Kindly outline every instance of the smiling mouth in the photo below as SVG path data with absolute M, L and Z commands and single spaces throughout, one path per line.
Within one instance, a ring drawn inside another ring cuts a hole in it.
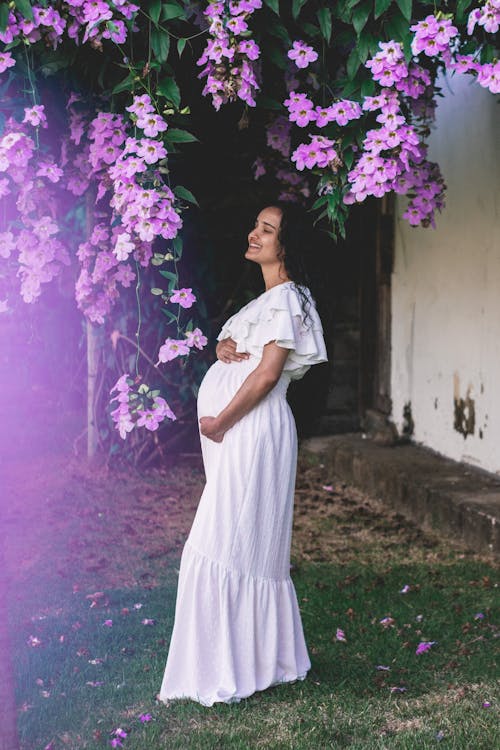
M 249 243 L 249 248 L 261 249 L 261 246 L 254 243 Z

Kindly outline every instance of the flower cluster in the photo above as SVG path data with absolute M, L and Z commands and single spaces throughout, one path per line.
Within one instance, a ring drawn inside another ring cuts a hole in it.
M 364 140 L 361 155 L 347 175 L 350 187 L 344 198 L 345 203 L 362 202 L 369 194 L 379 198 L 391 191 L 411 197 L 407 212 L 404 215 L 412 225 L 421 224 L 425 226 L 434 222 L 434 212 L 441 209 L 444 204 L 443 198 L 444 184 L 437 166 L 425 160 L 426 150 L 414 126 L 408 123 L 402 112 L 399 95 L 391 89 L 383 89 L 379 96 L 365 97 L 362 108 L 369 112 L 378 112 L 376 120 L 380 127 L 368 130 Z
M 131 117 L 99 111 L 86 128 L 81 113 L 72 112 L 70 139 L 80 142 L 82 129 L 87 133 L 82 153 L 74 152 L 74 173 L 82 166 L 85 172 L 76 181 L 72 173 L 67 187 L 79 195 L 91 178 L 97 183 L 97 201 L 106 196 L 112 212 L 110 219 L 111 231 L 101 224 L 95 228 L 91 238 L 79 246 L 78 256 L 83 266 L 76 289 L 77 304 L 91 320 L 102 324 L 118 296 L 117 282 L 128 287 L 135 277 L 127 262 L 131 256 L 142 266 L 148 265 L 153 253 L 152 245 L 155 238 L 174 239 L 183 223 L 175 205 L 175 195 L 163 182 L 159 168 L 168 154 L 161 139 L 156 137 L 167 129 L 167 124 L 154 110 L 149 95 L 134 96 L 133 103 L 127 109 Z M 130 132 L 132 124 L 143 132 L 143 137 L 131 137 Z
M 290 133 L 291 127 L 290 121 L 285 117 L 279 114 L 267 129 L 266 133 L 267 145 L 271 148 L 277 151 L 284 157 L 288 157 L 290 153 L 291 143 Z
M 77 44 L 89 41 L 95 48 L 101 48 L 103 40 L 108 39 L 120 44 L 127 40 L 127 21 L 134 31 L 133 20 L 135 13 L 139 10 L 139 6 L 125 0 L 109 3 L 102 0 L 67 0 L 54 8 L 52 4 L 45 8 L 42 4 L 32 6 L 33 20 L 27 20 L 15 7 L 9 11 L 7 26 L 0 34 L 0 41 L 8 45 L 19 38 L 24 42 L 32 44 L 40 40 L 54 49 L 63 41 L 64 33 Z M 0 72 L 16 63 L 8 51 L 0 56 Z
M 134 382 L 126 372 L 117 381 L 109 393 L 118 393 L 111 399 L 111 403 L 116 401 L 117 405 L 111 413 L 111 417 L 122 439 L 136 427 L 144 426 L 151 431 L 156 431 L 165 418 L 175 421 L 176 417 L 166 401 L 159 395 L 159 391 L 150 389 L 146 384 L 141 384 L 137 390 L 133 389 Z
M 449 51 L 450 43 L 458 34 L 458 29 L 454 26 L 449 18 L 437 17 L 431 14 L 424 19 L 411 26 L 410 30 L 414 32 L 414 36 L 411 45 L 412 52 L 416 56 L 422 52 L 429 57 L 435 57 Z
M 10 228 L 0 234 L 0 256 L 5 262 L 5 266 L 15 270 L 21 281 L 20 290 L 22 298 L 28 303 L 34 302 L 41 294 L 41 285 L 49 282 L 61 272 L 63 266 L 70 263 L 67 247 L 56 235 L 60 234 L 60 228 L 54 212 L 54 207 L 58 202 L 60 188 L 58 184 L 62 173 L 54 158 L 46 150 L 43 157 L 39 160 L 35 144 L 28 128 L 46 124 L 43 105 L 26 109 L 22 124 L 12 117 L 7 118 L 0 142 L 0 199 L 10 195 L 16 197 L 10 201 L 9 214 L 15 208 Z
M 214 108 L 218 110 L 222 104 L 239 99 L 251 106 L 255 106 L 255 96 L 260 87 L 258 79 L 258 71 L 255 63 L 260 55 L 260 49 L 256 42 L 243 36 L 248 30 L 248 18 L 256 10 L 262 8 L 262 0 L 222 0 L 215 2 L 210 2 L 204 13 L 210 23 L 209 32 L 210 36 L 206 46 L 197 64 L 204 67 L 198 78 L 207 78 L 202 95 L 211 95 Z
M 193 330 L 186 330 L 184 339 L 177 339 L 167 338 L 164 343 L 160 348 L 158 354 L 159 362 L 165 362 L 170 361 L 180 356 L 184 356 L 189 354 L 191 348 L 195 347 L 200 350 L 207 344 L 207 339 L 198 327 Z
M 334 147 L 334 141 L 323 136 L 318 135 L 314 135 L 308 144 L 304 143 L 300 144 L 291 156 L 291 160 L 295 163 L 296 167 L 299 171 L 316 167 L 324 168 L 328 167 L 334 170 L 339 163 L 338 158 L 338 154 Z
M 331 122 L 335 122 L 342 127 L 352 120 L 359 119 L 362 114 L 362 110 L 359 104 L 354 101 L 342 99 L 333 103 L 329 107 L 314 106 L 313 102 L 308 98 L 306 94 L 291 91 L 288 98 L 283 102 L 289 112 L 289 118 L 291 122 L 295 122 L 298 127 L 306 127 L 311 123 L 315 123 L 317 127 L 322 128 Z
M 473 32 L 476 24 L 482 26 L 486 32 L 493 34 L 498 32 L 500 24 L 500 4 L 499 0 L 486 0 L 482 7 L 472 10 L 468 16 L 467 31 L 470 36 Z

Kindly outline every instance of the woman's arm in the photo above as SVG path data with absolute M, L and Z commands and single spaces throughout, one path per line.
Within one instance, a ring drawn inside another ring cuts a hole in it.
M 201 417 L 200 422 L 200 430 L 203 435 L 217 442 L 222 442 L 225 432 L 249 412 L 269 393 L 279 380 L 290 350 L 279 346 L 273 341 L 263 346 L 263 357 L 256 369 L 250 373 L 228 405 L 215 417 Z

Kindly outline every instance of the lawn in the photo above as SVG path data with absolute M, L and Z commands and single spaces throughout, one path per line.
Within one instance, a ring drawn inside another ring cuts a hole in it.
M 144 475 L 90 473 L 70 462 L 56 472 L 57 482 L 46 477 L 46 505 L 32 510 L 35 530 L 11 547 L 10 565 L 17 554 L 24 559 L 13 585 L 10 606 L 19 711 L 19 728 L 23 750 L 102 748 L 121 745 L 132 750 L 217 750 L 349 748 L 363 750 L 436 747 L 487 750 L 500 746 L 498 666 L 498 569 L 492 561 L 451 542 L 424 533 L 376 501 L 337 481 L 319 461 L 303 457 L 298 473 L 292 574 L 299 600 L 313 668 L 304 682 L 271 688 L 236 704 L 206 708 L 189 701 L 164 705 L 155 701 L 163 673 L 173 619 L 179 558 L 203 482 L 198 460 L 192 457 L 166 471 Z M 37 553 L 27 553 L 35 537 Z

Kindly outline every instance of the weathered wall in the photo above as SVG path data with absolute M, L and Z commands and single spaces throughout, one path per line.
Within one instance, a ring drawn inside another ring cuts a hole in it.
M 396 222 L 395 261 L 392 283 L 392 366 L 391 383 L 394 421 L 401 432 L 405 426 L 404 412 L 410 412 L 414 423 L 413 440 L 454 459 L 472 463 L 489 471 L 500 472 L 500 108 L 497 97 L 482 89 L 466 76 L 456 76 L 443 82 L 444 99 L 439 100 L 435 129 L 431 137 L 429 158 L 439 162 L 448 187 L 446 208 L 437 218 L 437 230 L 411 228 L 401 217 L 405 200 L 399 200 Z

